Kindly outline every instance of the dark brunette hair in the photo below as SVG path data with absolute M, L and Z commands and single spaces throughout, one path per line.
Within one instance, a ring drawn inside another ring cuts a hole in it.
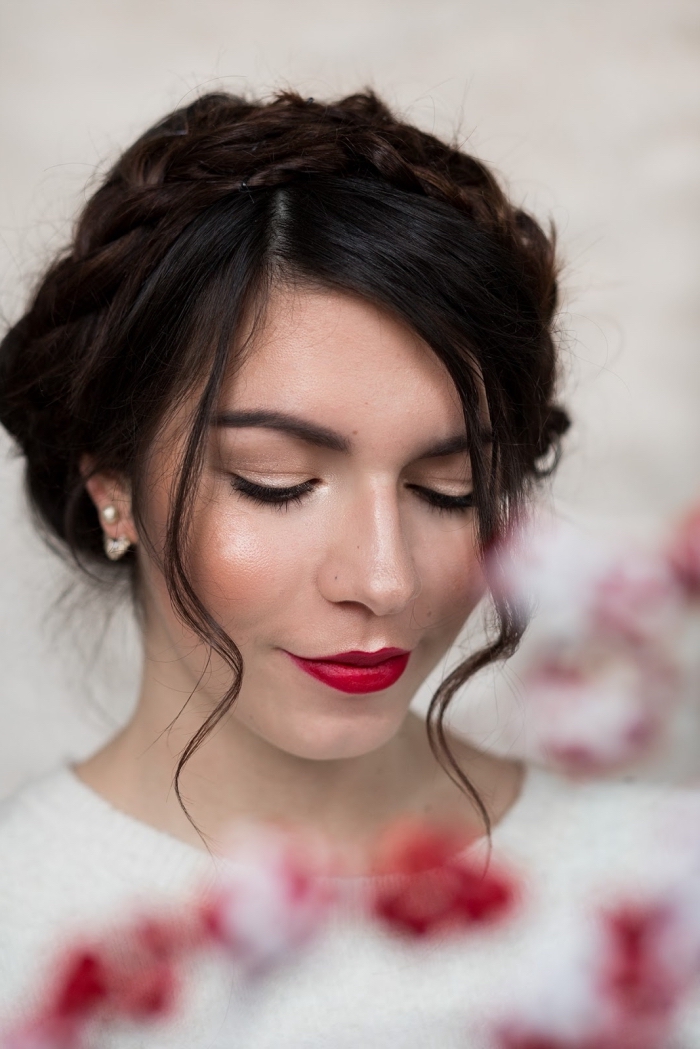
M 551 470 L 568 417 L 553 402 L 557 369 L 552 327 L 557 295 L 553 236 L 508 200 L 491 172 L 477 159 L 396 118 L 371 91 L 326 104 L 287 91 L 264 103 L 221 93 L 206 94 L 149 129 L 119 159 L 78 218 L 71 245 L 44 275 L 28 310 L 0 344 L 0 419 L 25 456 L 28 499 L 47 537 L 86 568 L 136 575 L 133 553 L 113 564 L 104 557 L 100 524 L 79 466 L 88 452 L 97 471 L 120 475 L 131 482 L 135 521 L 143 529 L 141 484 L 147 452 L 164 421 L 188 392 L 201 389 L 173 492 L 161 564 L 173 604 L 181 619 L 230 666 L 234 682 L 181 753 L 175 776 L 176 795 L 187 816 L 177 785 L 183 765 L 230 708 L 240 689 L 243 668 L 240 652 L 199 598 L 188 577 L 186 543 L 208 429 L 243 316 L 264 302 L 277 281 L 294 281 L 355 293 L 391 311 L 415 330 L 447 367 L 462 401 L 470 446 L 481 549 L 505 531 L 534 480 Z M 432 752 L 472 799 L 489 829 L 486 807 L 449 750 L 443 724 L 445 709 L 458 688 L 479 669 L 515 650 L 522 628 L 506 604 L 498 604 L 498 634 L 444 679 L 430 703 L 427 726 Z M 479 429 L 481 384 L 488 404 L 490 432 L 486 439 Z

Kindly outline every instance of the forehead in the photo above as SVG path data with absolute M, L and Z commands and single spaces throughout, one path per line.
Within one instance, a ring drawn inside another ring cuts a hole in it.
M 452 378 L 432 350 L 413 330 L 389 312 L 357 296 L 341 292 L 281 286 L 272 293 L 265 314 L 246 347 L 241 362 L 224 386 L 221 407 L 241 410 L 265 407 L 287 412 L 312 414 L 316 420 L 337 429 L 349 427 L 349 432 L 367 420 L 397 423 L 407 418 L 438 433 L 454 433 L 464 428 L 463 410 Z

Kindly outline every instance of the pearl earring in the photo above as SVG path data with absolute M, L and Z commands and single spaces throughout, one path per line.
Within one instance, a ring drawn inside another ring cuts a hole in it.
M 124 536 L 113 538 L 105 535 L 104 540 L 104 549 L 107 557 L 112 561 L 119 560 L 127 551 L 132 545 L 130 540 Z
M 104 548 L 106 556 L 112 561 L 119 560 L 127 551 L 132 546 L 131 542 L 127 537 L 123 536 L 112 537 L 105 534 L 103 538 Z M 110 525 L 115 523 L 119 518 L 119 514 L 116 508 L 113 504 L 108 504 L 102 508 L 100 512 L 102 519 L 105 523 Z

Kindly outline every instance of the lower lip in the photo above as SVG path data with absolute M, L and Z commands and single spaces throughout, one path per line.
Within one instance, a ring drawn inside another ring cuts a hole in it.
M 304 659 L 288 653 L 297 666 L 312 677 L 342 692 L 357 694 L 380 691 L 388 688 L 399 680 L 406 668 L 410 653 L 394 656 L 374 666 L 361 666 Z

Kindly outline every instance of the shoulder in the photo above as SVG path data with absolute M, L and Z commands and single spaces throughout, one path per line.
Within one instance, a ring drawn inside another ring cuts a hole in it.
M 528 769 L 521 795 L 494 838 L 508 852 L 551 881 L 561 880 L 564 885 L 605 884 L 611 890 L 646 891 L 673 876 L 689 847 L 689 830 L 699 829 L 693 832 L 696 847 L 700 845 L 700 790 L 632 779 L 572 780 L 551 770 L 532 765 Z
M 0 803 L 0 891 L 0 907 L 8 896 L 27 896 L 31 892 L 39 899 L 69 901 L 77 897 L 84 907 L 91 899 L 103 902 L 115 897 L 144 889 L 151 893 L 161 890 L 166 894 L 178 891 L 207 874 L 211 866 L 207 854 L 120 811 L 81 781 L 69 766 L 64 765 L 29 782 Z
M 0 1008 L 4 1011 L 17 1000 L 21 988 L 35 985 L 37 968 L 45 967 L 62 945 L 78 936 L 91 934 L 123 914 L 131 914 L 141 903 L 152 905 L 180 898 L 204 879 L 208 857 L 190 848 L 116 810 L 80 782 L 68 766 L 62 766 L 26 784 L 0 803 Z
M 61 878 L 62 862 L 68 858 L 75 814 L 71 809 L 67 788 L 67 770 L 60 768 L 27 783 L 0 802 L 0 905 L 4 910 L 16 896 Z
M 537 765 L 528 765 L 524 784 L 525 802 L 529 802 L 529 809 L 541 816 L 546 811 L 548 821 L 577 826 L 582 821 L 588 824 L 595 816 L 603 830 L 608 826 L 619 826 L 620 822 L 646 820 L 669 804 L 684 797 L 700 796 L 695 791 L 666 784 L 637 779 L 633 777 L 584 779 L 571 778 L 552 769 Z
M 74 821 L 66 795 L 65 772 L 59 769 L 27 783 L 0 802 L 0 1005 L 4 1012 L 13 1007 L 22 989 L 33 986 L 34 970 L 45 948 L 50 948 L 54 936 L 61 926 L 75 920 L 79 912 L 78 902 L 80 894 L 77 857 L 73 851 Z

